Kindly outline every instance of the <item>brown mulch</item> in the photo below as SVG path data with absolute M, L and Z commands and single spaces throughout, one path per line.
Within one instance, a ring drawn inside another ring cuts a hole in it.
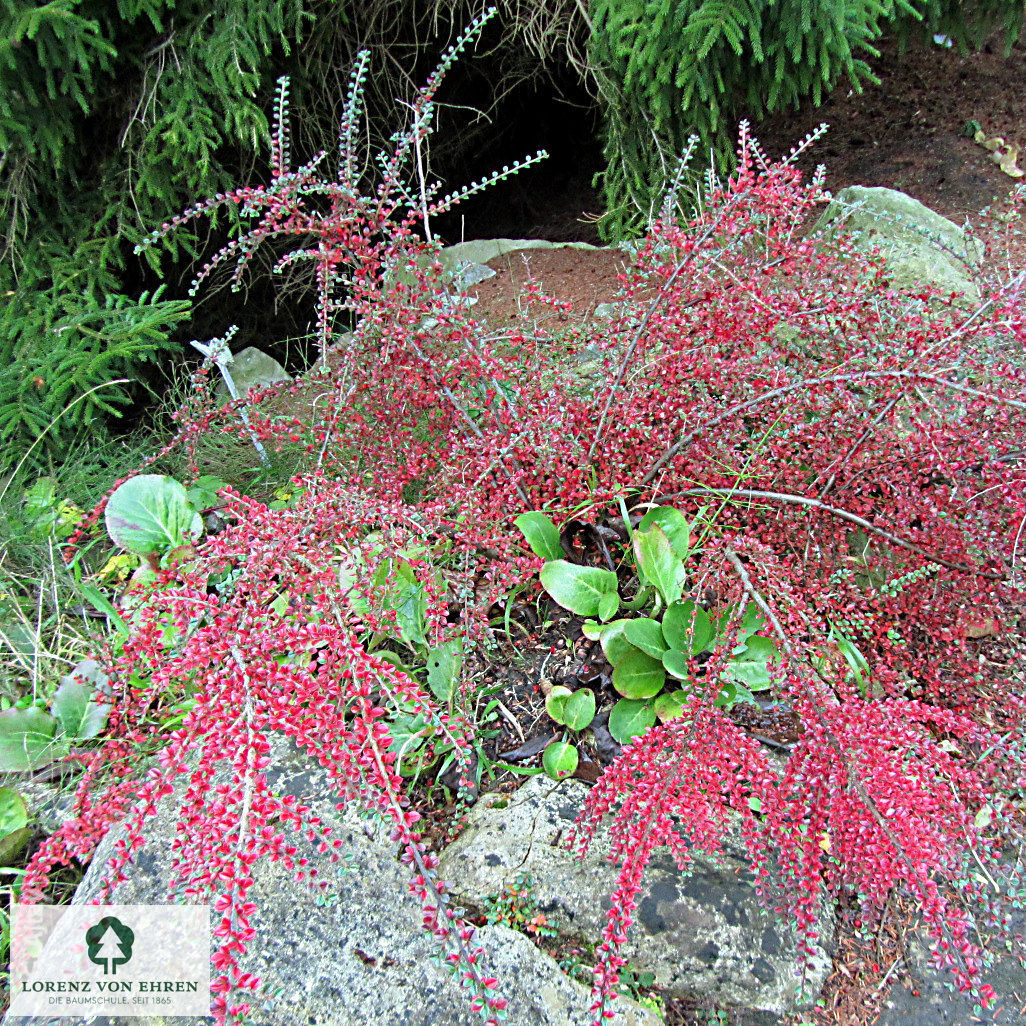
M 1026 40 L 1021 40 L 1006 59 L 995 40 L 982 52 L 966 56 L 932 43 L 917 43 L 903 53 L 896 41 L 884 42 L 880 58 L 870 62 L 880 81 L 878 85 L 867 84 L 861 93 L 841 85 L 830 94 L 820 108 L 807 103 L 799 110 L 779 113 L 755 127 L 755 133 L 771 157 L 787 153 L 795 143 L 825 121 L 831 128 L 799 163 L 809 172 L 822 163 L 827 167 L 827 186 L 834 191 L 852 184 L 894 188 L 909 194 L 958 223 L 1008 194 L 1016 184 L 991 161 L 991 153 L 973 141 L 966 125 L 976 121 L 987 134 L 1021 146 L 1026 160 Z
M 820 163 L 827 165 L 826 186 L 835 192 L 850 184 L 901 189 L 958 223 L 1005 199 L 1017 184 L 993 163 L 989 152 L 970 138 L 966 125 L 976 121 L 986 133 L 1022 147 L 1020 166 L 1026 170 L 1026 42 L 1023 38 L 1006 59 L 997 40 L 978 53 L 965 56 L 932 43 L 915 43 L 903 52 L 895 40 L 882 42 L 880 57 L 870 62 L 880 81 L 858 92 L 842 83 L 819 108 L 807 102 L 799 110 L 779 113 L 755 126 L 755 133 L 771 157 L 780 156 L 823 121 L 832 127 L 799 163 L 809 174 Z M 479 297 L 474 313 L 489 324 L 507 324 L 515 313 L 522 284 L 530 275 L 555 297 L 573 303 L 570 317 L 545 310 L 540 320 L 548 326 L 588 319 L 597 304 L 613 299 L 625 257 L 616 252 L 561 249 L 507 254 L 489 264 L 500 273 L 470 291 Z M 578 238 L 592 238 L 591 216 L 601 205 L 589 179 L 598 168 L 581 167 L 579 188 L 559 194 L 567 209 L 551 210 L 546 221 L 522 228 L 524 236 L 566 240 L 568 219 L 579 224 Z M 1026 243 L 1021 236 L 1011 242 L 1011 264 L 1026 265 Z M 488 224 L 474 222 L 467 237 L 497 235 Z
M 854 925 L 855 909 L 846 909 L 838 920 L 833 965 L 816 1006 L 797 1020 L 817 1026 L 871 1026 L 877 1019 L 890 987 L 900 976 L 904 964 L 905 938 L 915 921 L 914 911 L 908 907 L 908 901 L 892 900 L 872 936 L 865 936 Z
M 570 248 L 561 248 L 550 250 L 526 250 L 500 255 L 487 264 L 498 273 L 467 291 L 479 299 L 473 310 L 474 316 L 491 325 L 497 326 L 510 323 L 517 315 L 519 298 L 526 283 L 532 280 L 540 284 L 544 292 L 560 300 L 572 302 L 573 310 L 568 316 L 547 308 L 535 307 L 534 314 L 538 322 L 551 328 L 561 323 L 577 323 L 590 317 L 598 304 L 610 301 L 618 289 L 617 275 L 625 269 L 629 258 L 621 251 L 609 249 L 585 250 Z

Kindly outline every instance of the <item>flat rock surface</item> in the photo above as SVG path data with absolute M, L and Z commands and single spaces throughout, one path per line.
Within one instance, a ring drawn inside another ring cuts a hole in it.
M 420 908 L 407 889 L 407 870 L 396 861 L 396 846 L 387 840 L 387 829 L 352 812 L 338 813 L 326 797 L 332 789 L 322 773 L 294 754 L 277 754 L 268 775 L 277 790 L 306 799 L 345 842 L 346 858 L 338 867 L 312 853 L 318 871 L 333 881 L 327 897 L 316 898 L 283 868 L 268 864 L 258 865 L 253 898 L 259 908 L 254 920 L 258 936 L 243 961 L 246 970 L 260 977 L 268 996 L 248 1021 L 249 1026 L 463 1026 L 481 1022 L 450 975 L 431 961 L 437 947 L 420 926 Z M 499 979 L 499 992 L 509 1000 L 508 1026 L 588 1026 L 590 998 L 587 988 L 567 977 L 552 959 L 521 934 L 499 926 L 480 929 L 479 938 L 486 951 L 485 969 Z M 167 852 L 174 825 L 174 813 L 165 807 L 154 820 L 138 858 L 112 900 L 122 903 L 164 903 L 169 875 Z M 75 896 L 75 903 L 86 903 L 97 891 L 104 863 L 112 852 L 116 830 L 102 844 Z M 617 1002 L 619 1026 L 658 1026 L 654 1014 L 627 1000 Z M 196 1018 L 146 1019 L 154 1026 L 195 1026 Z M 96 1026 L 134 1026 L 140 1019 L 89 1019 Z M 37 1026 L 53 1020 L 20 1018 L 10 1022 Z M 64 1017 L 60 1026 L 86 1021 Z
M 759 903 L 747 865 L 738 849 L 729 850 L 719 864 L 696 858 L 694 872 L 686 876 L 679 871 L 668 854 L 658 852 L 648 868 L 634 928 L 624 954 L 637 969 L 655 973 L 657 985 L 674 995 L 700 994 L 708 1000 L 781 1014 L 802 1006 L 799 983 L 794 974 L 795 952 L 793 937 Z M 472 810 L 466 831 L 443 852 L 441 871 L 461 899 L 479 902 L 522 874 L 530 877 L 536 902 L 562 934 L 594 941 L 600 936 L 617 874 L 599 837 L 585 860 L 579 862 L 561 845 L 588 791 L 579 781 L 555 782 L 537 775 L 507 800 L 488 795 Z M 829 957 L 821 949 L 806 979 L 808 992 L 818 992 L 829 968 Z M 825 937 L 832 932 L 828 922 L 819 933 Z

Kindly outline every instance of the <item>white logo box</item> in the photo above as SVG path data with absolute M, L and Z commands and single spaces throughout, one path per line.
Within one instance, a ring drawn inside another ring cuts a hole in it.
M 210 1011 L 210 937 L 209 908 L 205 905 L 15 905 L 11 908 L 10 1016 L 109 1015 L 126 1016 L 207 1016 Z

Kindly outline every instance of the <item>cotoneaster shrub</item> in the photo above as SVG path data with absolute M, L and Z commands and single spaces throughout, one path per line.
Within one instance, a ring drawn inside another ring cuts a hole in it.
M 624 282 L 616 318 L 570 334 L 601 370 L 583 377 L 530 314 L 551 299 L 529 284 L 523 321 L 495 331 L 475 321 L 415 228 L 450 202 L 416 175 L 417 144 L 428 130 L 436 78 L 368 189 L 352 161 L 364 65 L 358 64 L 346 112 L 337 174 L 319 172 L 320 160 L 292 170 L 282 99 L 270 183 L 219 195 L 185 217 L 235 204 L 253 227 L 218 257 L 246 262 L 265 241 L 285 247 L 279 266 L 307 259 L 317 272 L 322 360 L 308 380 L 249 395 L 248 427 L 266 448 L 302 448 L 308 462 L 285 509 L 222 490 L 228 526 L 135 595 L 129 637 L 106 657 L 113 697 L 108 740 L 85 754 L 76 818 L 46 842 L 30 864 L 22 900 L 38 900 L 54 867 L 88 856 L 115 821 L 129 825 L 107 877 L 113 894 L 145 839 L 147 821 L 160 801 L 184 799 L 176 841 L 177 893 L 213 901 L 219 914 L 217 1014 L 243 1013 L 256 983 L 240 962 L 251 937 L 251 865 L 266 857 L 306 874 L 302 843 L 335 848 L 308 810 L 275 795 L 264 774 L 272 734 L 291 738 L 337 780 L 340 802 L 356 801 L 392 822 L 426 920 L 487 1018 L 502 1010 L 467 927 L 451 912 L 418 833 L 414 796 L 405 792 L 388 723 L 396 712 L 423 715 L 427 741 L 465 750 L 473 724 L 452 719 L 417 681 L 366 647 L 395 620 L 385 597 L 400 575 L 414 574 L 428 596 L 423 617 L 431 641 L 486 642 L 494 603 L 540 568 L 512 523 L 520 512 L 543 509 L 603 520 L 626 506 L 662 499 L 711 524 L 684 597 L 738 610 L 754 602 L 781 657 L 771 666 L 773 699 L 796 718 L 801 736 L 782 768 L 714 702 L 731 647 L 731 623 L 678 717 L 633 741 L 592 791 L 574 840 L 580 849 L 607 823 L 622 870 L 596 968 L 594 1015 L 607 1016 L 648 857 L 665 843 L 686 871 L 693 851 L 715 852 L 730 821 L 738 821 L 767 903 L 796 918 L 808 943 L 820 899 L 849 892 L 872 914 L 895 887 L 916 897 L 958 986 L 987 997 L 972 916 L 1001 910 L 971 871 L 977 860 L 999 881 L 1000 843 L 1020 817 L 1013 798 L 1023 785 L 1023 699 L 983 672 L 965 645 L 966 628 L 1002 614 L 1021 594 L 1025 271 L 979 271 L 979 306 L 929 287 L 895 289 L 879 256 L 861 254 L 848 237 L 808 237 L 806 227 L 825 198 L 820 179 L 804 183 L 790 158 L 772 163 L 743 131 L 734 175 L 708 181 L 700 211 L 689 221 L 652 223 Z M 240 433 L 239 402 L 213 409 L 202 368 L 176 444 L 190 448 L 202 432 Z M 866 688 L 827 669 L 833 628 L 854 637 L 866 662 Z

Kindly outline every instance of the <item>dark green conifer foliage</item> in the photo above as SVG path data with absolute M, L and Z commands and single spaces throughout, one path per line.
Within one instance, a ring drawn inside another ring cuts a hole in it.
M 727 160 L 738 116 L 757 118 L 809 98 L 818 104 L 843 76 L 856 88 L 874 79 L 868 62 L 879 53 L 873 43 L 889 28 L 901 34 L 942 32 L 951 36 L 963 50 L 979 44 L 987 33 L 1000 25 L 1010 48 L 1022 27 L 1026 5 L 1022 0 L 767 0 L 591 0 L 592 63 L 600 85 L 604 107 L 606 170 L 601 178 L 607 215 L 600 227 L 608 239 L 631 234 L 648 216 L 653 198 L 662 196 L 668 174 L 692 132 L 721 165 Z
M 416 92 L 421 57 L 430 64 L 449 38 L 489 5 L 484 0 L 70 0 L 0 0 L 0 295 L 0 472 L 53 423 L 34 456 L 63 452 L 66 438 L 103 430 L 132 392 L 109 381 L 134 374 L 141 362 L 181 352 L 181 336 L 172 334 L 189 317 L 189 306 L 152 291 L 154 282 L 168 281 L 168 296 L 182 296 L 195 268 L 189 264 L 215 241 L 180 232 L 145 253 L 147 269 L 132 252 L 142 238 L 197 197 L 211 195 L 247 179 L 265 152 L 269 103 L 279 74 L 291 75 L 299 114 L 297 142 L 308 155 L 333 146 L 351 59 L 359 49 L 371 48 L 382 71 L 368 89 L 367 133 L 390 132 L 398 108 Z M 500 12 L 491 48 L 496 96 L 541 73 L 559 52 L 580 63 L 577 0 L 495 0 Z M 447 126 L 446 140 L 455 150 L 467 144 L 459 131 Z M 228 224 L 213 225 L 220 244 Z
M 0 0 L 0 286 L 5 302 L 0 311 L 0 449 L 7 464 L 56 417 L 61 417 L 45 441 L 60 447 L 62 438 L 97 429 L 130 398 L 128 389 L 108 383 L 168 347 L 170 332 L 188 316 L 189 305 L 152 293 L 136 296 L 141 271 L 130 263 L 134 243 L 191 198 L 227 187 L 239 162 L 258 152 L 266 134 L 265 99 L 281 60 L 301 39 L 309 13 L 303 0 L 51 0 Z M 200 240 L 186 237 L 177 242 L 194 252 Z

